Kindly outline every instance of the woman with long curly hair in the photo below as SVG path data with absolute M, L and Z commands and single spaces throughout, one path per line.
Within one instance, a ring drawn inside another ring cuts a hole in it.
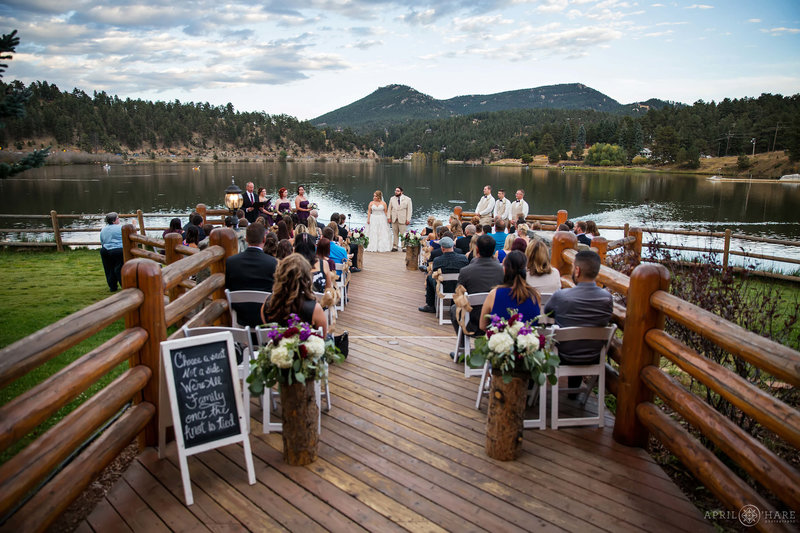
M 299 254 L 291 254 L 279 262 L 276 270 L 272 293 L 264 302 L 261 312 L 261 318 L 264 323 L 277 323 L 283 326 L 288 325 L 288 321 L 291 314 L 297 314 L 302 321 L 310 324 L 316 328 L 322 328 L 323 336 L 327 335 L 327 326 L 323 308 L 316 302 L 311 283 L 311 267 L 307 259 Z
M 524 321 L 535 319 L 540 315 L 540 299 L 538 291 L 526 282 L 526 269 L 527 261 L 525 253 L 519 250 L 511 250 L 503 261 L 504 275 L 503 283 L 490 291 L 484 302 L 481 313 L 480 328 L 485 332 L 491 322 L 487 315 L 496 315 L 502 318 L 510 318 L 509 309 L 513 309 L 522 314 Z

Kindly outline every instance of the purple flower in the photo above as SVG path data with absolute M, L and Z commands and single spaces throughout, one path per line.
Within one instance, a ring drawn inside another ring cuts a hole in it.
M 275 328 L 271 329 L 267 332 L 267 334 L 268 338 L 275 344 L 281 340 L 282 338 L 282 334 L 279 329 Z
M 533 330 L 527 325 L 525 325 L 520 328 L 518 335 L 529 335 Z
M 306 340 L 312 335 L 312 331 L 309 325 L 304 323 L 301 328 L 300 330 L 299 337 L 300 341 L 302 342 Z
M 302 322 L 300 318 L 297 314 L 293 313 L 291 313 L 289 317 L 288 322 L 289 327 L 292 327 Z

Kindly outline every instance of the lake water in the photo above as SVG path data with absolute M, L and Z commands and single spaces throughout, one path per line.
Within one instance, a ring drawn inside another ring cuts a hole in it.
M 391 196 L 396 185 L 401 185 L 414 204 L 413 226 L 421 227 L 429 214 L 443 219 L 457 205 L 472 212 L 486 183 L 505 190 L 511 199 L 517 187 L 524 189 L 533 214 L 553 214 L 565 208 L 572 219 L 592 219 L 601 225 L 630 225 L 719 231 L 728 228 L 740 233 L 800 241 L 800 184 L 714 182 L 702 177 L 659 173 L 566 171 L 515 167 L 432 166 L 407 164 L 308 162 L 276 163 L 251 162 L 207 164 L 175 163 L 118 165 L 105 172 L 101 166 L 44 167 L 0 182 L 0 214 L 48 214 L 52 208 L 59 213 L 103 213 L 109 211 L 159 213 L 187 213 L 199 202 L 213 208 L 222 207 L 223 192 L 233 176 L 242 190 L 247 180 L 266 188 L 271 196 L 283 185 L 293 192 L 299 184 L 304 185 L 311 200 L 319 204 L 324 221 L 335 211 L 350 214 L 353 225 L 366 223 L 366 208 L 375 189 Z M 758 253 L 800 257 L 799 249 L 773 245 L 749 244 L 748 248 Z M 703 244 L 703 240 L 667 237 L 692 245 Z M 603 231 L 603 235 L 612 240 L 621 236 L 621 232 Z M 17 226 L 11 219 L 3 219 L 3 227 Z M 712 246 L 722 247 L 718 239 Z

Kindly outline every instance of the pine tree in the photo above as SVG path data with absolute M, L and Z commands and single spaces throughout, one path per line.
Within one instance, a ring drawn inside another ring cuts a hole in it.
M 577 136 L 576 145 L 580 148 L 581 152 L 585 149 L 586 141 L 586 131 L 584 125 L 585 124 L 581 124 Z
M 6 93 L 5 97 L 0 103 L 0 129 L 5 127 L 3 118 L 20 118 L 25 116 L 25 105 L 31 97 L 31 89 L 11 89 Z M 41 150 L 36 150 L 12 164 L 0 163 L 0 179 L 17 174 L 29 169 L 43 166 L 45 159 L 49 154 L 49 148 Z M 4 34 L 0 40 L 0 60 L 11 60 L 20 39 L 16 37 L 17 29 L 8 34 Z M 0 79 L 8 65 L 0 62 Z

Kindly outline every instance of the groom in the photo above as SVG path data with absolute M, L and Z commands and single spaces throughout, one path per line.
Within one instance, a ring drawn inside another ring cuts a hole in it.
M 405 234 L 410 223 L 412 211 L 412 202 L 410 198 L 404 195 L 402 187 L 397 186 L 395 190 L 395 195 L 389 202 L 387 213 L 387 218 L 392 227 L 393 236 L 392 251 L 397 251 L 398 238 Z

